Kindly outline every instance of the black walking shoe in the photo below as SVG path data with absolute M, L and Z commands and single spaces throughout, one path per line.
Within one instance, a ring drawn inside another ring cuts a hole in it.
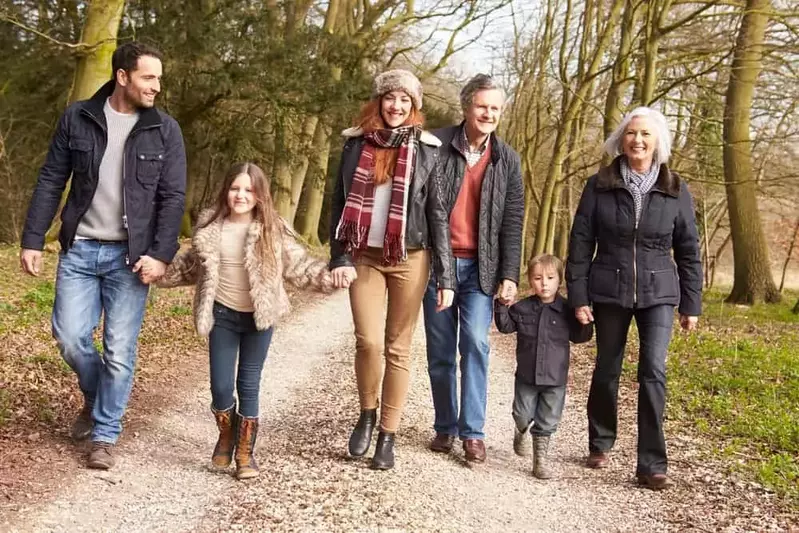
M 381 431 L 378 434 L 375 453 L 372 459 L 370 467 L 376 470 L 387 470 L 394 467 L 394 434 Z
M 358 421 L 349 439 L 348 448 L 349 454 L 354 457 L 361 457 L 366 454 L 370 446 L 372 436 L 376 423 L 376 409 L 362 410 Z

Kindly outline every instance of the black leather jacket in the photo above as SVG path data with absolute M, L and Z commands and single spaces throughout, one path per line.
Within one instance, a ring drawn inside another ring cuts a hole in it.
M 423 132 L 418 146 L 408 203 L 405 239 L 407 249 L 421 249 L 432 248 L 432 264 L 439 288 L 454 289 L 454 283 L 451 267 L 452 259 L 448 217 L 441 197 L 441 171 L 438 150 L 439 140 L 427 132 Z M 336 231 L 360 156 L 365 141 L 359 129 L 351 128 L 342 132 L 347 139 L 344 146 L 331 206 L 330 240 L 331 254 L 330 269 L 345 266 L 354 266 L 353 258 L 345 250 L 344 244 L 336 239 Z

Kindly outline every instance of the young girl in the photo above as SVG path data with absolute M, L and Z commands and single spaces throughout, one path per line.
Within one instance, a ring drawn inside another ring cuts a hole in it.
M 219 430 L 219 437 L 212 455 L 212 468 L 225 469 L 230 465 L 235 451 L 236 475 L 239 479 L 256 478 L 260 472 L 252 454 L 257 438 L 260 377 L 272 336 L 274 322 L 289 310 L 289 301 L 283 284 L 285 280 L 300 288 L 311 286 L 323 292 L 332 292 L 332 280 L 324 262 L 313 259 L 298 241 L 292 229 L 274 210 L 269 191 L 269 184 L 262 170 L 251 162 L 232 165 L 224 181 L 215 206 L 200 214 L 189 251 L 178 254 L 159 284 L 162 288 L 195 283 L 194 316 L 197 333 L 209 338 L 210 372 L 213 411 Z M 238 412 L 233 390 L 238 393 Z
M 418 79 L 406 70 L 391 70 L 375 77 L 372 98 L 365 106 L 355 126 L 342 132 L 346 139 L 331 209 L 331 271 L 337 286 L 349 286 L 356 341 L 355 370 L 360 403 L 360 416 L 349 440 L 349 454 L 354 457 L 366 455 L 377 420 L 378 402 L 382 399 L 378 437 L 371 468 L 383 470 L 394 467 L 394 442 L 408 390 L 411 340 L 429 277 L 431 260 L 437 276 L 439 310 L 448 307 L 452 301 L 451 256 L 448 215 L 441 200 L 439 189 L 441 177 L 437 150 L 441 143 L 435 136 L 422 130 L 422 88 Z
M 513 408 L 513 417 L 516 424 L 514 439 L 514 451 L 519 455 L 525 456 L 530 454 L 530 442 L 525 438 L 528 431 L 532 434 L 534 462 L 533 474 L 541 480 L 553 477 L 548 462 L 549 441 L 560 421 L 565 401 L 570 355 L 569 341 L 576 343 L 587 342 L 592 337 L 593 329 L 591 324 L 583 326 L 577 322 L 573 311 L 558 292 L 563 276 L 563 263 L 555 256 L 544 254 L 533 258 L 528 265 L 528 280 L 534 294 L 509 307 L 495 299 L 495 320 L 498 330 L 503 333 L 517 332 L 517 364 Z

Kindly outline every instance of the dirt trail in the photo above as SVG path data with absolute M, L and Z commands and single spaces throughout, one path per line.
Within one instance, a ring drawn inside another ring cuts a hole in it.
M 341 293 L 307 306 L 276 330 L 262 383 L 262 424 L 257 453 L 263 476 L 250 483 L 238 483 L 230 475 L 210 473 L 205 467 L 215 439 L 215 427 L 208 408 L 211 396 L 204 381 L 178 395 L 146 428 L 120 446 L 118 467 L 107 473 L 85 470 L 51 502 L 22 509 L 0 526 L 3 531 L 395 531 L 588 531 L 715 530 L 738 531 L 747 529 L 786 530 L 786 522 L 773 519 L 736 523 L 736 506 L 707 517 L 679 512 L 695 502 L 694 491 L 701 490 L 708 505 L 695 508 L 700 514 L 716 508 L 709 490 L 687 483 L 668 493 L 653 493 L 633 485 L 634 445 L 632 410 L 628 409 L 620 423 L 623 430 L 611 468 L 597 473 L 581 466 L 585 451 L 585 397 L 588 362 L 587 350 L 576 354 L 574 381 L 554 447 L 557 479 L 544 483 L 530 476 L 531 460 L 516 457 L 512 450 L 513 337 L 496 334 L 492 340 L 487 437 L 489 460 L 484 466 L 470 468 L 463 463 L 461 449 L 446 457 L 426 449 L 431 434 L 432 408 L 424 358 L 424 334 L 420 323 L 413 342 L 414 365 L 411 392 L 397 443 L 397 467 L 388 473 L 368 470 L 368 460 L 350 460 L 343 456 L 349 432 L 357 416 L 357 398 L 352 367 L 352 331 L 347 294 Z M 192 364 L 206 364 L 204 352 L 192 357 Z

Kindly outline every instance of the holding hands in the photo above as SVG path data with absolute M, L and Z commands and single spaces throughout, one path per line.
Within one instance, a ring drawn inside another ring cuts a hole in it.
M 506 305 L 510 305 L 514 303 L 516 297 L 517 291 L 517 284 L 511 280 L 505 279 L 500 283 L 496 296 L 502 304 Z
M 145 284 L 150 284 L 155 282 L 163 276 L 167 267 L 166 263 L 152 257 L 144 255 L 137 261 L 133 268 L 133 272 L 138 273 L 141 281 Z
M 350 266 L 345 266 L 343 267 L 338 267 L 331 270 L 331 274 L 335 288 L 348 288 L 357 278 L 357 273 L 355 268 Z
M 594 318 L 590 306 L 582 306 L 574 308 L 575 316 L 578 322 L 583 325 L 587 325 L 593 322 Z

